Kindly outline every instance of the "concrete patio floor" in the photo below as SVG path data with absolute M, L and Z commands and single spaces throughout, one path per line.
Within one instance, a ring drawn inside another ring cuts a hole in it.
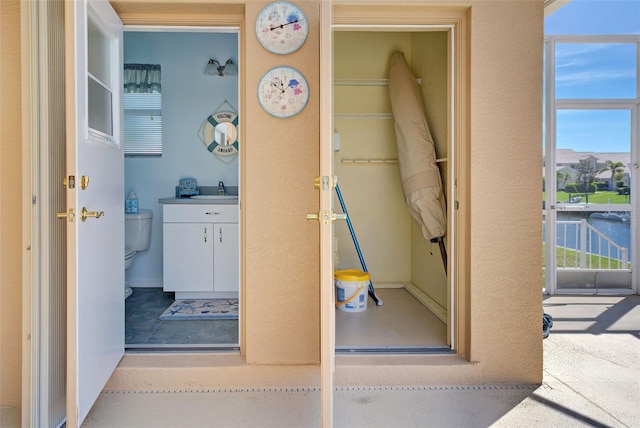
M 439 386 L 376 388 L 337 388 L 334 397 L 334 427 L 562 427 L 640 427 L 640 296 L 554 296 L 544 299 L 544 311 L 554 317 L 554 324 L 549 337 L 544 340 L 544 378 L 541 386 L 520 385 Z M 318 387 L 298 388 L 211 390 L 103 391 L 84 423 L 85 427 L 320 427 L 320 393 Z

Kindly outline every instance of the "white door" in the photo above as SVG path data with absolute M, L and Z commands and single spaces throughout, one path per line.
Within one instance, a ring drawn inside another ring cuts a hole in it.
M 323 221 L 323 213 L 328 214 L 329 218 L 333 217 L 332 207 L 334 189 L 333 174 L 333 148 L 332 143 L 333 129 L 333 118 L 332 93 L 333 89 L 332 42 L 331 1 L 321 1 L 320 32 L 320 61 L 321 75 L 320 86 L 321 90 L 320 111 L 320 166 L 319 201 L 320 211 L 319 215 L 320 241 L 320 281 L 321 291 L 320 295 L 321 335 L 321 422 L 323 427 L 331 427 L 333 420 L 333 397 L 334 387 L 333 378 L 335 363 L 335 303 L 333 279 L 333 220 Z
M 628 294 L 637 293 L 639 255 L 638 250 L 637 198 L 638 192 L 640 104 L 640 75 L 635 60 L 640 53 L 640 38 L 636 36 L 567 36 L 548 36 L 546 40 L 545 137 L 545 196 L 543 214 L 545 253 L 545 287 L 548 294 Z M 619 74 L 626 76 L 613 85 L 597 85 L 590 81 L 575 80 L 575 76 L 591 73 L 596 64 L 608 64 L 610 58 L 622 59 Z
M 121 125 L 122 23 L 107 1 L 78 0 L 65 3 L 66 74 L 67 194 L 67 427 L 75 427 L 81 424 L 124 353 L 124 163 Z

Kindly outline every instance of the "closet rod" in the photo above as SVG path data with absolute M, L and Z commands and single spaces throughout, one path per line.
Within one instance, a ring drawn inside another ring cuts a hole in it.
M 389 120 L 393 119 L 393 113 L 335 113 L 334 116 L 335 119 L 364 119 Z
M 334 79 L 334 86 L 388 86 L 388 79 L 384 78 L 380 79 Z M 417 78 L 418 85 L 421 85 L 421 78 Z
M 341 159 L 341 163 L 346 164 L 393 164 L 398 163 L 398 159 Z M 435 161 L 439 163 L 447 162 L 448 158 L 440 158 Z

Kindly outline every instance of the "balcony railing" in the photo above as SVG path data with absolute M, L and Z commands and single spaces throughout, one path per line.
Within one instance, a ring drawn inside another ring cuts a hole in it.
M 612 240 L 583 219 L 572 221 L 557 221 L 556 241 L 557 255 L 556 269 L 623 270 L 630 269 L 628 249 L 617 244 Z

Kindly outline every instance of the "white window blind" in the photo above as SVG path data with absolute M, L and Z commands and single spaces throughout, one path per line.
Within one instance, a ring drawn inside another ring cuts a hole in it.
M 162 156 L 162 93 L 154 92 L 152 93 L 124 93 L 124 148 L 125 156 Z

